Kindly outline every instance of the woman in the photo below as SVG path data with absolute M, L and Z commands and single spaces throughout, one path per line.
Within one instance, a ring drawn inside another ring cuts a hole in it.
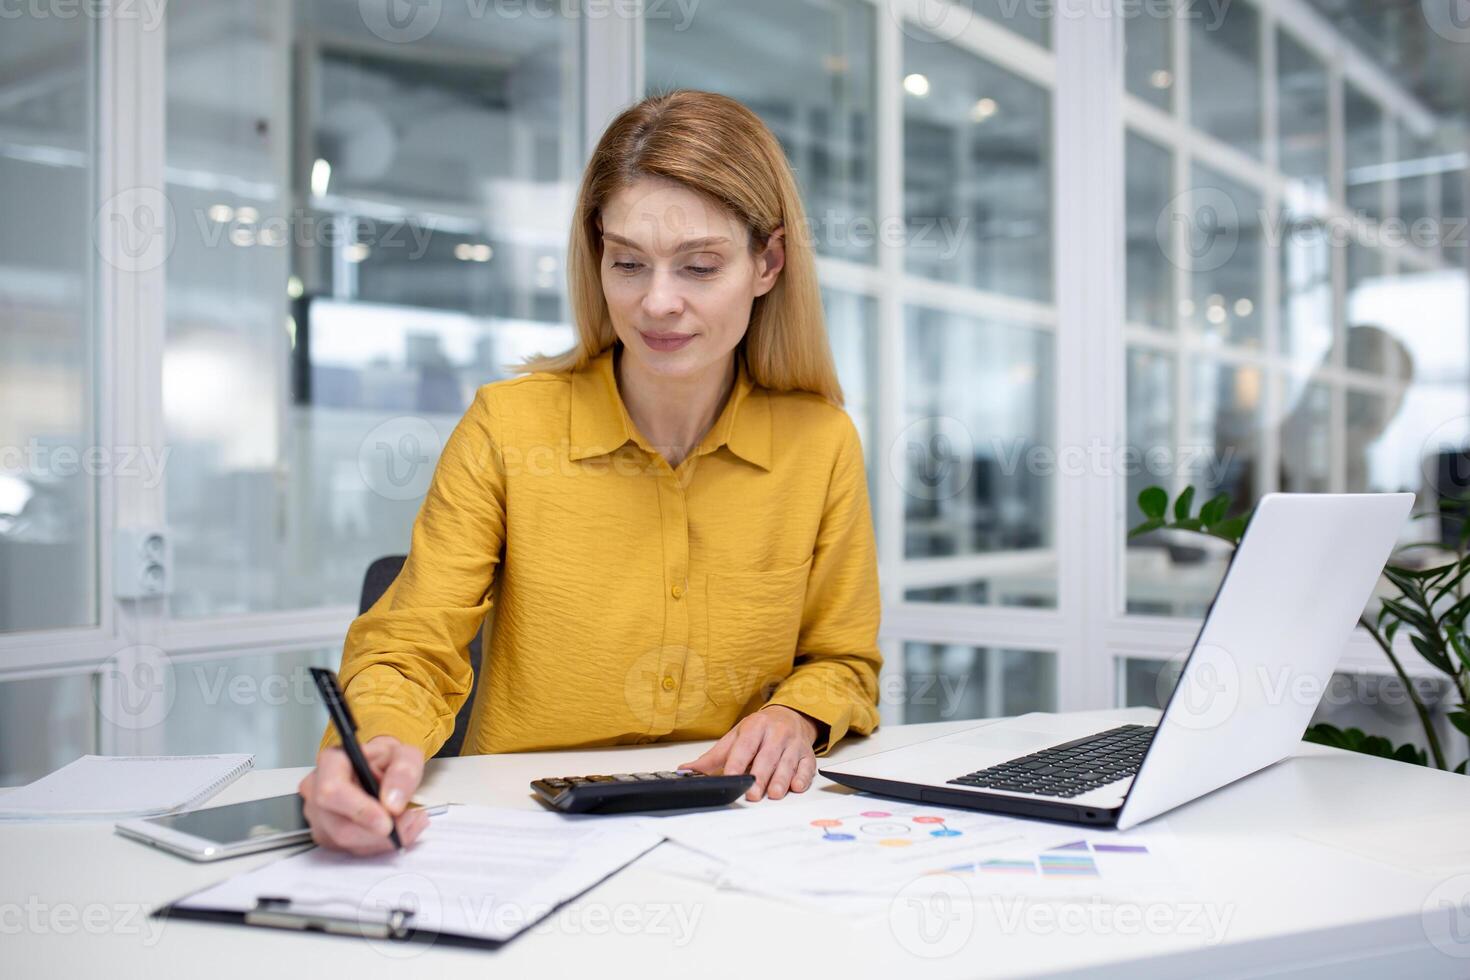
M 340 678 L 382 789 L 377 801 L 360 789 L 332 732 L 300 789 L 317 843 L 358 853 L 384 851 L 390 825 L 410 844 L 427 820 L 404 807 L 422 777 L 424 760 L 445 742 L 474 679 L 466 647 L 486 617 L 486 669 L 471 717 L 464 754 L 719 738 L 715 746 L 686 765 L 704 772 L 752 773 L 751 800 L 805 791 L 815 775 L 816 760 L 848 733 L 875 729 L 880 601 L 861 443 L 842 401 L 825 332 L 812 251 L 799 233 L 806 223 L 793 176 L 776 140 L 755 115 L 734 100 L 706 92 L 678 91 L 645 100 L 617 117 L 601 140 L 582 180 L 569 247 L 569 286 L 579 342 L 564 355 L 534 359 L 523 376 L 484 386 L 446 444 L 412 533 L 408 560 L 391 588 L 347 633 Z

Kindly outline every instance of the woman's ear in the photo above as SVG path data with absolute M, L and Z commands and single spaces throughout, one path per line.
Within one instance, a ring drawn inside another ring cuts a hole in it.
M 756 257 L 757 273 L 755 295 L 762 296 L 773 288 L 784 265 L 785 260 L 784 239 L 784 226 L 778 226 L 769 236 L 765 248 Z

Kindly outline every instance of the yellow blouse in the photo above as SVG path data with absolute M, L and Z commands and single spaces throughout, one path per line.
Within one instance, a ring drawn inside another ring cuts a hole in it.
M 697 449 L 673 470 L 636 429 L 617 391 L 613 345 L 578 372 L 530 374 L 484 386 L 447 441 L 413 529 L 406 565 L 379 602 L 351 624 L 339 675 L 364 740 L 387 733 L 432 755 L 447 739 L 473 680 L 466 646 L 485 622 L 484 670 L 462 752 L 469 754 L 717 738 L 747 714 L 767 704 L 784 704 L 819 721 L 818 753 L 826 752 L 850 731 L 866 734 L 876 728 L 880 605 L 875 546 L 859 436 L 848 414 L 813 394 L 754 387 L 739 356 L 735 385 L 720 415 Z

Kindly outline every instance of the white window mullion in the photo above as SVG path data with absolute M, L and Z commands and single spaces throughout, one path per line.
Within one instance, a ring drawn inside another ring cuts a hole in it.
M 880 633 L 886 638 L 987 648 L 1063 651 L 1072 641 L 1072 629 L 1054 611 L 1041 609 L 968 605 L 964 604 L 910 602 L 886 615 Z
M 882 476 L 877 482 L 876 520 L 884 619 L 903 603 L 904 519 L 904 489 L 897 475 L 889 472 L 888 449 L 898 444 L 904 425 L 904 340 L 903 251 L 886 236 L 879 236 L 877 258 L 882 287 L 878 300 L 878 367 L 876 381 L 877 445 L 882 456 L 876 463 Z M 875 8 L 875 43 L 877 208 L 880 222 L 901 221 L 904 215 L 903 182 L 903 36 L 899 25 L 882 6 Z M 902 723 L 906 697 L 902 642 L 890 647 L 895 656 L 886 656 L 880 677 L 881 689 L 897 695 L 879 704 L 882 723 Z
M 1384 162 L 1391 166 L 1402 159 L 1402 150 L 1399 129 L 1396 118 L 1385 110 L 1381 123 L 1381 134 L 1384 150 Z M 1382 181 L 1379 188 L 1379 200 L 1384 222 L 1390 222 L 1399 217 L 1399 180 L 1390 178 Z M 1400 272 L 1400 253 L 1405 250 L 1401 247 L 1382 248 L 1386 260 L 1385 275 L 1391 278 Z
M 904 276 L 904 291 L 907 296 L 922 297 L 922 305 L 930 308 L 947 310 L 980 319 L 996 319 L 1027 326 L 1053 327 L 1058 316 L 1054 305 L 986 290 L 914 276 Z
M 1340 59 L 1335 57 L 1327 62 L 1328 78 L 1328 152 L 1330 201 L 1333 207 L 1345 213 L 1346 187 L 1346 155 L 1345 80 Z M 1345 367 L 1347 248 L 1332 248 L 1329 255 L 1332 298 L 1331 309 L 1332 337 L 1330 368 L 1337 373 Z M 1342 382 L 1333 381 L 1329 390 L 1329 491 L 1342 492 L 1346 484 L 1346 395 Z
M 116 644 L 109 625 L 107 629 L 95 627 L 18 632 L 0 635 L 0 683 L 25 677 L 34 671 L 46 671 L 83 664 L 97 664 L 115 652 Z M 103 610 L 107 609 L 111 601 L 104 597 Z
M 99 328 L 104 337 L 102 371 L 104 438 L 113 447 L 163 453 L 165 440 L 162 399 L 162 359 L 165 337 L 165 266 L 176 220 L 164 184 L 166 20 L 151 25 L 142 18 L 106 15 L 99 20 L 98 195 L 94 240 L 98 250 Z M 113 650 L 152 643 L 164 618 L 163 598 L 114 600 L 111 560 L 115 543 L 111 534 L 100 542 L 104 608 L 113 603 Z M 166 514 L 163 482 L 107 476 L 112 507 L 108 522 L 117 536 L 138 529 L 163 527 Z M 153 751 L 161 730 L 126 731 L 99 724 L 100 751 L 121 753 Z M 121 695 L 104 670 L 98 694 L 106 718 L 108 701 Z
M 1115 2 L 1102 9 L 1079 0 L 1067 0 L 1078 8 L 1053 19 L 1058 81 L 1054 95 L 1054 228 L 1057 292 L 1057 338 L 1058 446 L 1087 449 L 1086 459 L 1117 460 L 1124 438 L 1123 414 L 1126 361 L 1124 345 L 1124 165 L 1122 120 L 1124 20 Z M 1058 605 L 1065 637 L 1058 651 L 1058 710 L 1110 707 L 1111 673 L 1102 631 L 1119 597 L 1124 526 L 1123 483 L 1111 467 L 1087 465 L 1078 473 L 1060 473 L 1057 478 Z
M 110 306 L 103 294 L 102 270 L 105 265 L 100 244 L 89 251 L 87 277 L 87 315 L 95 359 L 91 365 L 92 391 L 87 409 L 94 424 L 93 432 L 98 444 L 105 446 L 118 446 L 111 404 L 114 385 L 107 366 L 114 362 L 114 335 L 109 327 Z M 94 486 L 95 513 L 93 558 L 96 563 L 93 587 L 96 591 L 97 625 L 88 638 L 92 644 L 109 643 L 115 629 L 111 560 L 116 508 L 114 481 L 97 477 Z M 102 173 L 104 147 L 108 145 L 103 104 L 107 69 L 102 24 L 94 21 L 90 40 L 89 81 L 93 115 L 90 123 L 94 172 L 86 214 L 94 217 L 99 214 L 101 203 L 110 192 Z
M 1277 86 L 1278 64 L 1276 20 L 1272 8 L 1268 5 L 1262 5 L 1259 9 L 1259 49 L 1261 53 L 1260 76 L 1262 88 L 1262 134 L 1263 162 L 1266 170 L 1273 175 L 1280 171 L 1278 84 Z
M 1191 426 L 1193 382 L 1192 372 L 1193 358 L 1186 352 L 1196 349 L 1196 334 L 1191 322 L 1181 314 L 1186 297 L 1193 303 L 1193 287 L 1188 259 L 1189 244 L 1180 232 L 1180 222 L 1171 220 L 1171 233 L 1168 245 L 1173 273 L 1173 321 L 1182 344 L 1174 366 L 1174 396 L 1176 409 L 1173 415 L 1173 446 L 1184 447 L 1192 438 Z M 1175 120 L 1185 138 L 1173 144 L 1173 199 L 1184 205 L 1186 214 L 1193 215 L 1192 173 L 1194 140 L 1190 139 L 1192 76 L 1189 22 L 1183 15 L 1182 5 L 1176 4 L 1172 23 L 1176 71 Z M 1170 475 L 1165 488 L 1171 495 L 1182 489 L 1188 477 L 1176 470 Z M 1126 607 L 1125 603 L 1114 608 L 1119 611 Z
M 1054 87 L 1058 60 L 1047 49 L 971 8 L 965 0 L 875 0 L 887 20 L 895 22 L 902 17 L 908 31 L 913 29 L 915 37 L 925 36 L 917 32 L 923 32 L 973 54 L 1045 88 Z
M 606 128 L 618 114 L 644 95 L 645 81 L 643 2 L 639 2 L 637 16 L 586 16 L 580 16 L 584 75 L 582 81 L 583 104 L 582 113 L 584 138 L 581 156 L 584 161 L 589 158 Z
M 1257 471 L 1255 492 L 1259 495 L 1279 489 L 1281 446 L 1279 420 L 1284 417 L 1283 392 L 1285 375 L 1281 367 L 1281 257 L 1280 250 L 1268 247 L 1263 250 L 1261 309 L 1265 349 L 1269 359 L 1263 370 L 1263 428 L 1260 436 L 1261 464 Z M 1263 96 L 1263 156 L 1268 171 L 1276 175 L 1280 168 L 1277 35 L 1275 18 L 1269 6 L 1263 5 L 1259 19 L 1261 60 L 1260 73 Z M 1266 184 L 1263 202 L 1269 227 L 1283 228 L 1281 180 L 1271 180 Z

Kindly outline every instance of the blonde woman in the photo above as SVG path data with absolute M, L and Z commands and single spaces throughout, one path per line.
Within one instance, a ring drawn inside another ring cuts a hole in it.
M 849 733 L 875 729 L 880 605 L 874 543 L 859 436 L 841 403 L 798 189 L 777 140 L 749 109 L 719 94 L 682 90 L 644 100 L 619 116 L 602 137 L 582 180 L 569 244 L 569 289 L 578 343 L 564 354 L 531 360 L 522 376 L 483 387 L 446 444 L 414 527 L 407 561 L 394 584 L 348 632 L 339 676 L 382 789 L 376 801 L 361 789 L 332 733 L 300 789 L 317 842 L 361 854 L 386 850 L 390 825 L 410 844 L 426 825 L 422 814 L 404 810 L 430 756 L 446 741 L 473 681 L 466 645 L 486 621 L 485 669 L 463 749 L 466 754 L 719 739 L 686 766 L 707 772 L 752 773 L 751 800 L 805 791 L 815 777 L 816 759 Z

